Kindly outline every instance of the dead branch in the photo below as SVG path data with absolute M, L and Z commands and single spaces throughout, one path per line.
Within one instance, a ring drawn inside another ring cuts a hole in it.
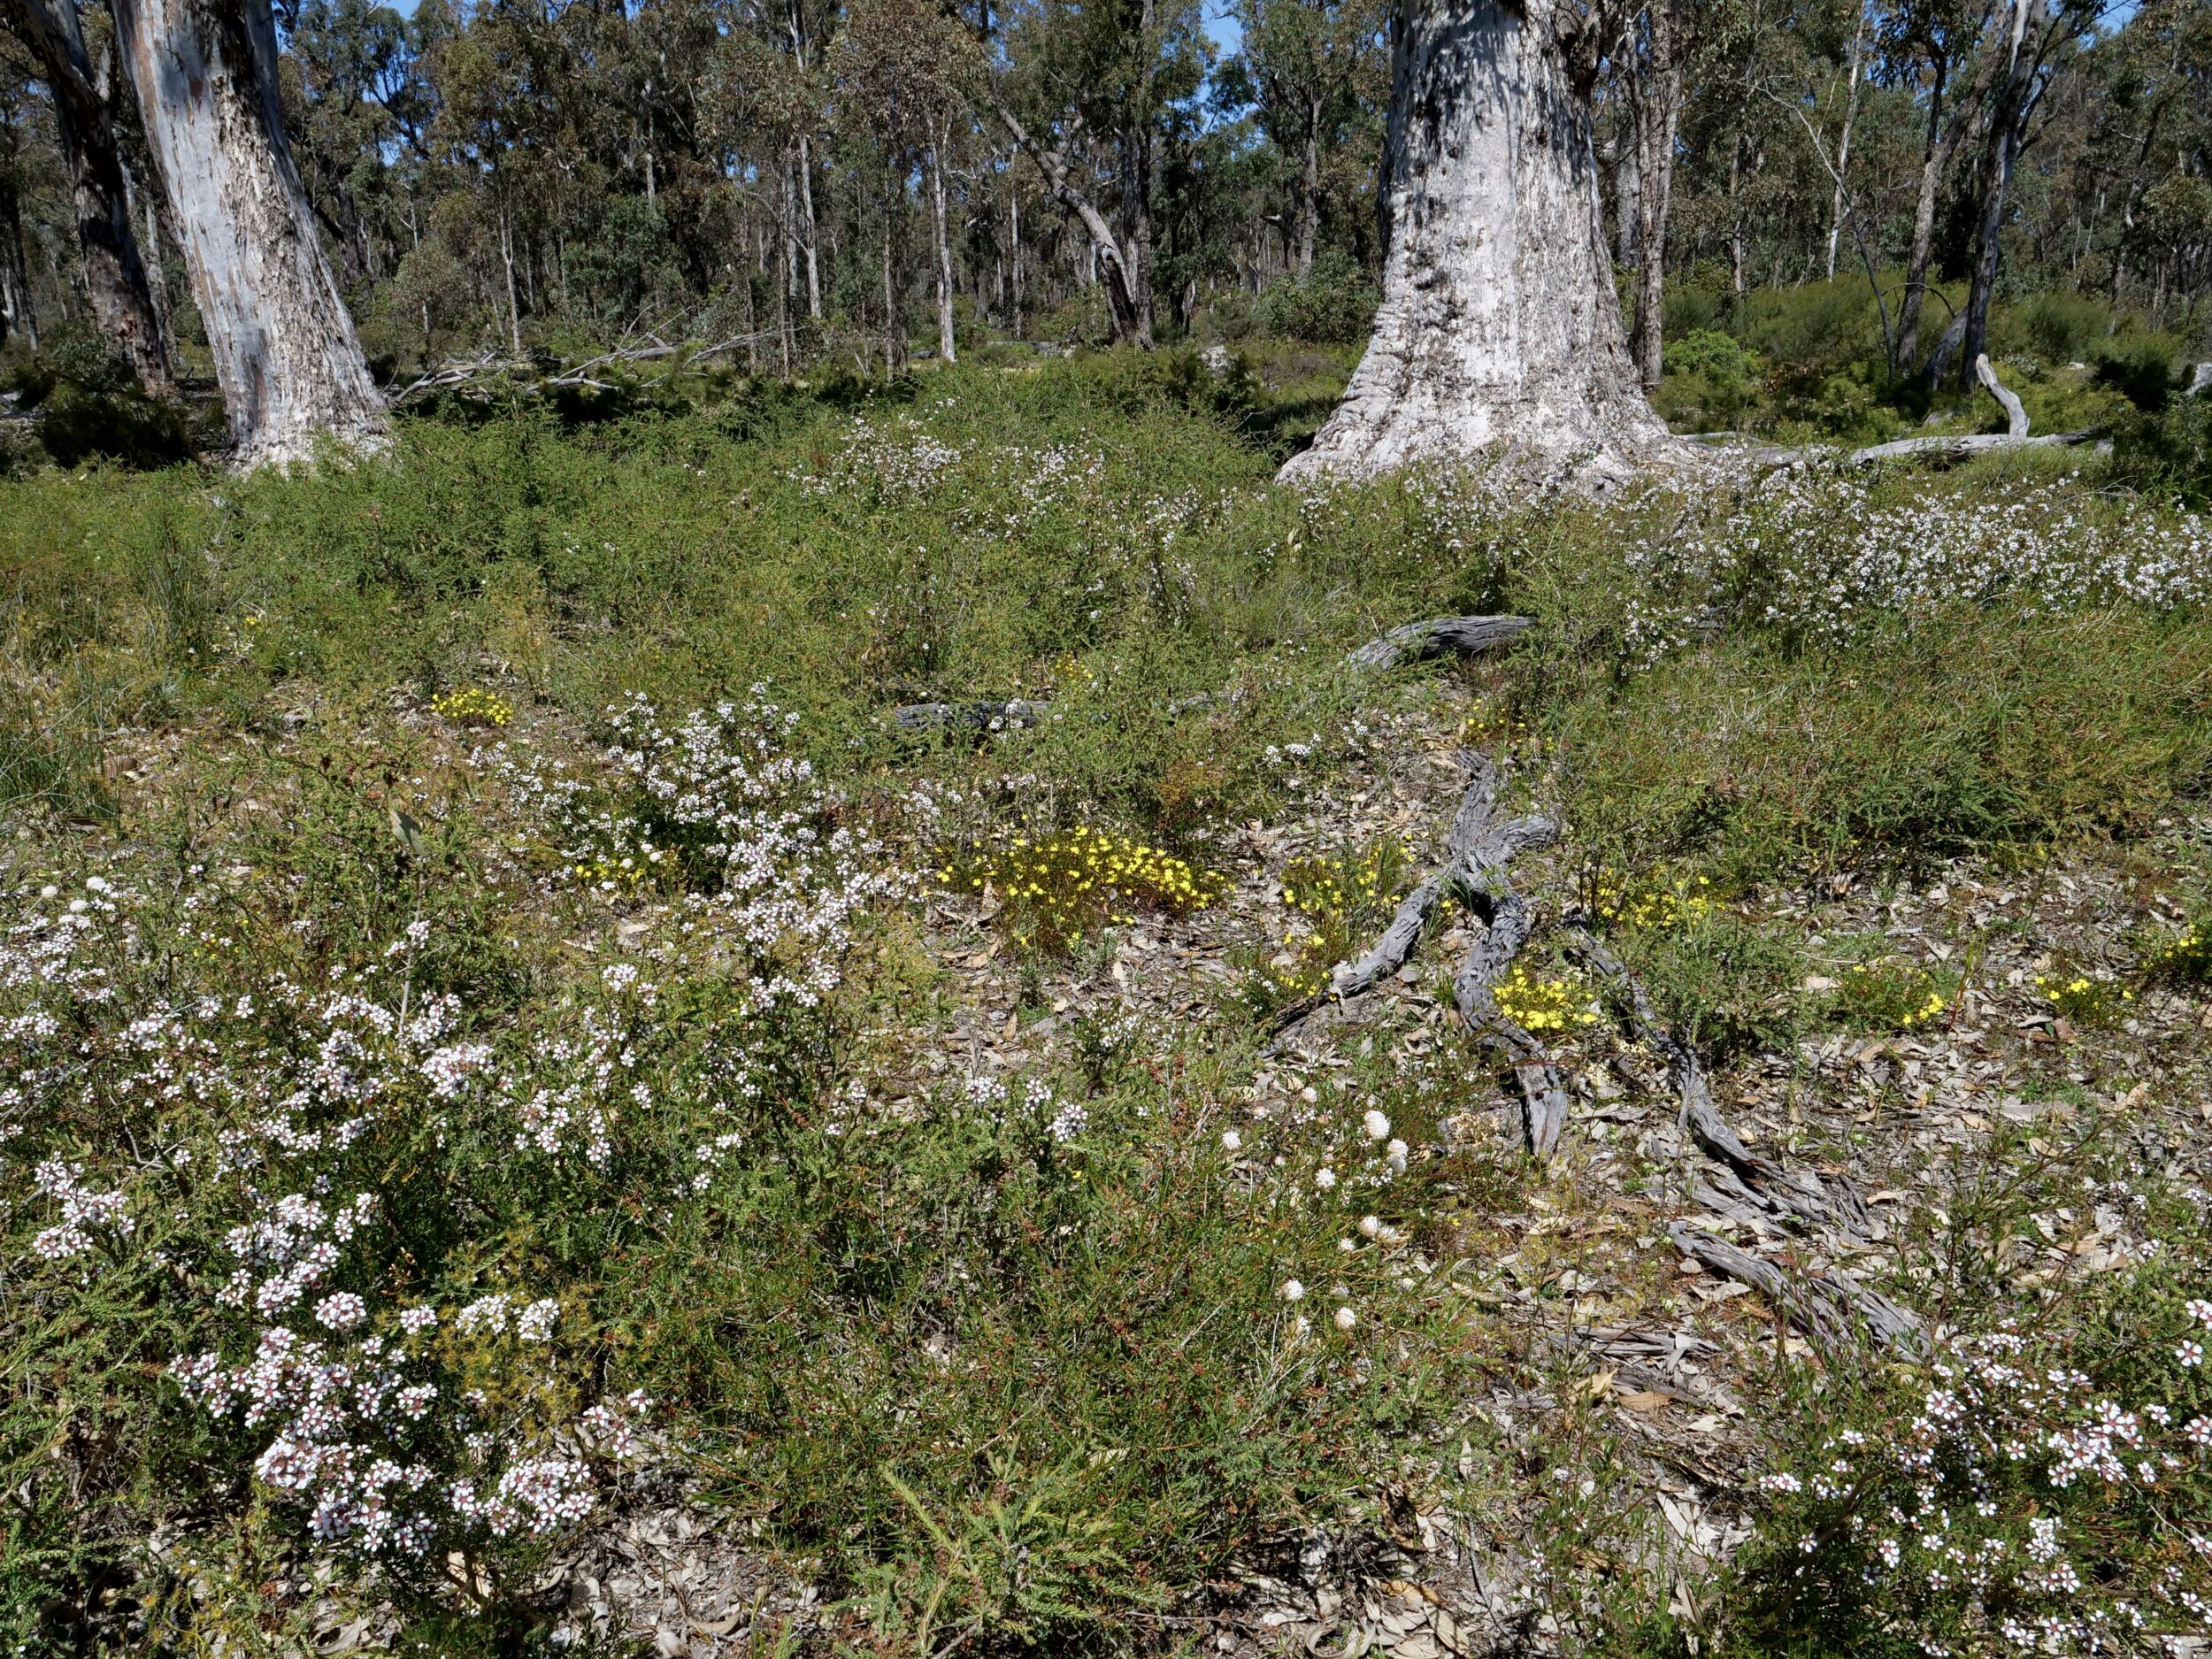
M 1717 1108 L 1703 1065 L 1690 1043 L 1660 1022 L 1638 977 L 1586 928 L 1578 927 L 1570 933 L 1570 949 L 1609 987 L 1617 1011 L 1632 1039 L 1654 1048 L 1665 1059 L 1679 1102 L 1681 1126 L 1705 1155 L 1721 1167 L 1710 1187 L 1717 1212 L 1761 1226 L 1757 1212 L 1786 1213 L 1809 1224 L 1838 1225 L 1858 1237 L 1866 1237 L 1871 1224 L 1855 1190 L 1840 1179 L 1832 1187 L 1810 1171 L 1793 1171 L 1748 1149 Z
M 1533 618 L 1514 616 L 1462 616 L 1434 618 L 1400 626 L 1348 654 L 1348 662 L 1357 669 L 1379 671 L 1448 654 L 1474 655 L 1512 639 L 1533 625 Z
M 1809 1337 L 1829 1348 L 1852 1346 L 1862 1331 L 1893 1349 L 1909 1353 L 1923 1352 L 1925 1331 L 1916 1315 L 1833 1267 L 1814 1275 L 1793 1278 L 1775 1263 L 1753 1256 L 1709 1232 L 1676 1222 L 1667 1231 L 1678 1248 L 1706 1268 L 1742 1282 L 1761 1292 Z
M 2030 437 L 2030 421 L 2019 397 L 2003 385 L 1985 354 L 1978 357 L 1974 366 L 1978 383 L 2005 411 L 2008 421 L 2007 434 L 1925 437 L 1900 440 L 1856 450 L 1847 457 L 1850 465 L 1870 465 L 1886 460 L 1916 457 L 1949 465 L 1980 454 L 2011 449 L 2076 445 L 2099 438 L 2103 429 L 2093 427 L 2073 433 Z
M 532 358 L 488 351 L 474 358 L 449 360 L 391 395 L 388 403 L 396 408 L 419 397 L 446 391 L 480 402 L 495 395 L 533 396 L 564 388 L 615 389 L 616 382 L 600 377 L 611 369 L 685 356 L 693 363 L 728 354 L 750 342 L 766 342 L 775 336 L 764 333 L 737 335 L 697 348 L 669 343 L 649 334 L 643 343 L 623 346 L 567 368 L 547 373 Z

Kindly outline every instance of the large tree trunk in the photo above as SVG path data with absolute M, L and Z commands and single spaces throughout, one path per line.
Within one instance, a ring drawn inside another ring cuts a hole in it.
M 317 239 L 311 209 L 282 134 L 278 100 L 274 29 L 267 0 L 111 0 L 119 39 L 167 194 L 213 357 L 238 464 L 244 466 L 305 459 L 323 435 L 363 447 L 380 447 L 388 439 L 383 403 L 368 372 L 353 326 Z
M 1327 472 L 1367 473 L 1501 449 L 1541 464 L 1583 463 L 1585 482 L 1602 486 L 1640 465 L 1686 457 L 1647 405 L 1625 347 L 1600 215 L 1597 169 L 1590 127 L 1590 69 L 1572 0 L 1402 0 L 1394 50 L 1393 99 L 1384 168 L 1385 296 L 1369 348 L 1340 406 L 1311 447 L 1284 467 L 1286 480 Z
M 171 388 L 164 334 L 134 231 L 126 177 L 106 103 L 99 92 L 81 35 L 73 0 L 0 0 L 0 12 L 34 52 L 50 91 L 57 134 L 69 175 L 88 296 L 98 326 L 124 356 L 142 386 L 152 396 L 165 396 Z

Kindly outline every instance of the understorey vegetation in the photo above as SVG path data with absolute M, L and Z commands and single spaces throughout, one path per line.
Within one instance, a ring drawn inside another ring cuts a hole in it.
M 292 475 L 36 469 L 0 483 L 0 1478 L 9 1505 L 0 1633 L 19 1652 L 650 1651 L 659 1628 L 698 1651 L 1177 1651 L 1200 1641 L 1663 1653 L 2116 1653 L 2212 1632 L 2212 1240 L 2203 1194 L 2212 882 L 2212 527 L 2085 450 L 1923 473 L 1800 465 L 1588 501 L 1499 472 L 1286 488 L 1271 484 L 1286 394 L 1112 354 L 726 397 L 604 422 L 403 420 L 389 457 Z M 1516 961 L 1456 1003 L 1450 967 L 1501 916 L 1494 889 L 1444 893 L 1406 964 L 1339 1009 L 1325 993 L 1445 864 L 1466 749 L 1487 758 L 1500 823 L 1533 821 L 1511 873 L 1535 923 Z M 682 1632 L 576 1563 L 627 1518 L 674 1512 L 738 1541 L 750 1576 Z M 1910 1310 L 1916 1338 L 1848 1341 L 1682 1240 L 1727 1225 L 1795 1284 L 1836 1272 Z M 1409 619 L 1509 612 L 1533 626 L 1482 656 L 1363 668 L 1347 654 Z M 1513 1054 L 1460 1018 L 1472 1005 L 1537 1044 L 1571 1102 L 1556 1152 L 1527 1155 Z M 1694 1054 L 1751 1146 L 1732 1169 L 1674 1133 L 1684 1070 L 1654 1033 Z M 1778 1206 L 1758 1160 L 1825 1181 L 1834 1230 Z

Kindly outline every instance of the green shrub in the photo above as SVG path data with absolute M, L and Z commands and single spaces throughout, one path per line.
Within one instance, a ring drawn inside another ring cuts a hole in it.
M 1325 343 L 1350 343 L 1365 337 L 1380 297 L 1349 256 L 1333 250 L 1317 256 L 1312 271 L 1303 278 L 1286 273 L 1273 280 L 1261 293 L 1254 306 L 1254 320 L 1263 329 L 1289 339 Z

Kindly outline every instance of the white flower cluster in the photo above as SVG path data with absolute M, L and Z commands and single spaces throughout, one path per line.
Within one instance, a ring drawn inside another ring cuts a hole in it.
M 782 745 L 799 718 L 764 702 L 764 687 L 743 706 L 725 703 L 670 724 L 641 695 L 607 711 L 613 741 L 601 758 L 612 787 L 500 748 L 491 759 L 520 808 L 558 836 L 560 867 L 589 887 L 616 899 L 650 882 L 680 888 L 687 910 L 682 930 L 741 958 L 757 1013 L 785 1001 L 810 1007 L 839 985 L 852 920 L 861 910 L 909 891 L 910 880 L 886 862 L 879 844 L 841 821 L 845 803 L 804 758 L 786 753 Z
M 126 1238 L 134 1230 L 127 1197 L 120 1192 L 96 1193 L 81 1186 L 82 1164 L 50 1158 L 39 1164 L 34 1179 L 37 1191 L 59 1202 L 61 1222 L 36 1234 L 32 1248 L 43 1258 L 63 1261 L 88 1252 L 94 1246 L 93 1230 L 99 1229 Z
M 2212 1544 L 2172 1555 L 2147 1582 L 2114 1575 L 2107 1545 L 2085 1535 L 2078 1561 L 2062 1515 L 2016 1513 L 2024 1501 L 2063 1509 L 2078 1486 L 2099 1489 L 2088 1501 L 2106 1524 L 2127 1505 L 2161 1514 L 2205 1485 L 2212 1419 L 2153 1400 L 2131 1407 L 2100 1392 L 2078 1369 L 2032 1359 L 2025 1339 L 2009 1331 L 1951 1340 L 1916 1416 L 1893 1438 L 1846 1431 L 1824 1442 L 1809 1468 L 1776 1471 L 1761 1478 L 1762 1489 L 1780 1498 L 1811 1497 L 1866 1554 L 1865 1580 L 1915 1601 L 1947 1597 L 2023 1652 L 2091 1653 L 2110 1650 L 2117 1629 L 2201 1635 L 2212 1580 Z M 2212 1325 L 2212 1306 L 2191 1302 L 2191 1315 Z
M 1899 488 L 1857 473 L 1795 468 L 1734 495 L 1717 494 L 1699 521 L 1686 526 L 1673 514 L 1626 549 L 1625 565 L 1645 587 L 1630 609 L 1629 653 L 1647 662 L 1696 639 L 1725 616 L 1763 624 L 1811 644 L 1842 644 L 1880 620 L 1905 621 L 1952 605 L 2017 602 L 2038 612 L 2066 612 L 2124 602 L 2162 611 L 2212 601 L 2212 526 L 2198 517 L 2122 510 L 2068 480 L 1970 498 L 1924 483 Z

